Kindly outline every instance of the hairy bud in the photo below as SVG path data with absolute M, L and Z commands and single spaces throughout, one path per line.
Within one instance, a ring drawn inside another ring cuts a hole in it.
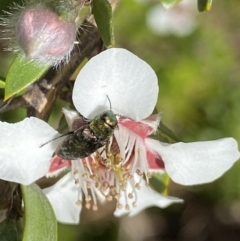
M 73 48 L 77 32 L 77 27 L 74 20 L 66 20 L 61 16 L 52 8 L 40 3 L 35 4 L 31 4 L 28 6 L 19 6 L 15 5 L 15 13 L 9 14 L 8 18 L 2 18 L 2 21 L 5 28 L 5 34 L 10 41 L 11 46 L 7 49 L 23 54 L 27 58 L 39 64 L 49 64 L 55 66 L 68 59 Z

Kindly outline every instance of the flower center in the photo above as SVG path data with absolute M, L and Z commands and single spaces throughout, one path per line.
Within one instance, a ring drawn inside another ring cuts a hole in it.
M 75 182 L 78 187 L 79 193 L 79 199 L 76 204 L 82 204 L 81 194 L 83 191 L 85 198 L 85 204 L 86 208 L 96 210 L 98 209 L 97 202 L 98 200 L 102 201 L 106 200 L 109 201 L 116 200 L 117 204 L 116 203 L 117 208 L 124 208 L 129 211 L 131 204 L 134 208 L 137 204 L 137 190 L 141 190 L 141 185 L 146 183 L 148 186 L 148 181 L 150 177 L 150 173 L 148 168 L 147 155 L 147 151 L 143 139 L 123 126 L 119 125 L 119 129 L 115 131 L 114 136 L 107 145 L 86 158 L 72 161 L 72 171 L 74 176 Z

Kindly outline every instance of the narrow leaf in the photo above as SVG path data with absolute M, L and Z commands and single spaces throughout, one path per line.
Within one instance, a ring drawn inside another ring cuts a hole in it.
M 5 95 L 4 100 L 6 100 L 13 96 L 13 95 L 18 93 L 31 84 L 40 78 L 50 67 L 49 65 L 39 66 L 38 66 L 34 63 L 33 62 L 26 59 L 24 59 L 20 56 L 17 56 L 11 65 L 7 75 L 5 86 Z
M 27 186 L 21 185 L 21 188 L 23 196 L 25 211 L 24 215 L 25 223 L 23 237 L 22 241 L 38 241 L 42 240 L 47 241 L 57 241 L 57 223 L 55 215 L 51 205 L 47 198 L 40 188 L 36 184 L 32 184 Z
M 151 179 L 150 177 L 150 181 L 149 179 L 151 185 L 153 186 L 155 190 L 162 194 L 167 195 L 168 195 L 167 190 L 168 187 L 170 182 L 170 180 L 169 176 L 164 172 L 165 173 L 153 172 L 151 173 L 152 177 Z
M 158 128 L 158 132 L 159 130 L 160 132 L 163 136 L 165 136 L 175 142 L 182 142 L 182 140 L 177 137 L 170 129 L 161 122 L 160 123 L 160 124 Z
M 111 5 L 108 1 L 109 0 L 93 0 L 93 14 L 101 36 L 105 46 L 108 48 L 112 46 L 114 46 L 115 42 L 114 38 L 113 23 L 113 17 Z
M 210 11 L 212 3 L 212 0 L 198 0 L 198 10 L 199 12 Z
M 1 80 L 0 81 L 0 88 L 4 89 L 5 87 L 5 81 Z

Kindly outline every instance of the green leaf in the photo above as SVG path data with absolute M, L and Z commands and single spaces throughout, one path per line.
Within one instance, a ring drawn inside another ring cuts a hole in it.
M 5 81 L 1 80 L 0 81 L 0 88 L 4 89 L 5 87 Z
M 198 10 L 199 12 L 210 11 L 212 3 L 212 0 L 198 0 Z
M 50 203 L 45 195 L 39 187 L 35 183 L 27 186 L 21 185 L 21 188 L 23 196 L 25 212 L 24 215 L 25 223 L 23 237 L 22 241 L 38 241 L 42 240 L 47 241 L 57 241 L 57 221 L 54 212 Z
M 101 36 L 105 46 L 108 48 L 114 46 L 115 42 L 114 38 L 113 23 L 113 17 L 111 5 L 108 1 L 109 0 L 93 0 L 93 14 Z
M 161 122 L 160 123 L 160 124 L 158 128 L 158 130 L 161 134 L 161 135 L 165 136 L 175 142 L 182 142 L 182 140 L 177 137 L 170 129 Z
M 166 9 L 170 8 L 174 6 L 183 0 L 160 0 L 160 1 L 165 9 Z
M 152 171 L 152 176 L 149 180 L 151 185 L 153 186 L 155 190 L 162 194 L 167 195 L 167 188 L 169 184 L 170 180 L 169 176 L 164 172 L 165 173 L 153 172 Z
M 6 100 L 13 96 L 13 95 L 18 93 L 31 84 L 40 78 L 50 67 L 49 65 L 41 66 L 36 66 L 36 64 L 20 56 L 17 56 L 11 65 L 6 78 L 5 89 L 5 95 L 4 100 Z
M 0 240 L 3 241 L 19 241 L 19 236 L 17 232 L 16 223 L 17 222 L 13 219 L 7 219 L 1 222 L 0 223 Z

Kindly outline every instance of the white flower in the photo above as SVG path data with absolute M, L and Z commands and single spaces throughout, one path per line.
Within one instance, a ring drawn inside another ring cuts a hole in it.
M 91 59 L 83 68 L 77 78 L 73 92 L 73 101 L 77 110 L 87 118 L 93 118 L 97 114 L 110 109 L 110 104 L 106 96 L 111 100 L 112 111 L 119 115 L 118 127 L 106 148 L 101 148 L 86 158 L 75 160 L 64 160 L 55 155 L 50 165 L 51 157 L 59 141 L 47 142 L 57 136 L 57 132 L 46 123 L 34 117 L 24 119 L 21 123 L 11 124 L 0 122 L 1 143 L 0 156 L 0 179 L 21 183 L 26 185 L 33 182 L 48 172 L 48 175 L 55 174 L 68 167 L 71 171 L 51 187 L 47 188 L 45 192 L 53 206 L 58 221 L 68 223 L 78 223 L 82 203 L 85 203 L 85 207 L 97 210 L 98 206 L 98 201 L 102 202 L 116 200 L 116 208 L 115 215 L 120 216 L 126 213 L 133 215 L 150 206 L 165 207 L 173 203 L 183 202 L 180 199 L 161 195 L 149 187 L 149 180 L 152 171 L 166 171 L 175 182 L 186 185 L 193 185 L 212 181 L 219 177 L 233 165 L 239 158 L 240 154 L 235 139 L 229 138 L 206 142 L 167 144 L 154 140 L 148 137 L 156 131 L 160 121 L 160 115 L 151 115 L 156 103 L 158 95 L 158 84 L 156 75 L 149 65 L 131 53 L 123 49 L 112 48 Z M 75 123 L 82 119 L 77 112 L 69 110 L 63 110 L 71 131 L 77 130 Z
M 196 17 L 197 11 L 195 2 L 191 0 L 184 0 L 175 6 L 171 6 L 158 4 L 149 9 L 148 14 L 147 12 L 146 19 L 147 25 L 152 32 L 158 35 L 175 35 L 179 37 L 183 37 L 188 35 L 192 33 L 196 28 L 197 24 Z
M 147 137 L 156 130 L 160 120 L 160 115 L 150 116 L 155 106 L 158 95 L 158 84 L 156 75 L 149 65 L 131 53 L 123 49 L 112 48 L 103 52 L 90 60 L 82 69 L 76 80 L 73 92 L 73 101 L 77 110 L 87 118 L 93 118 L 97 114 L 110 109 L 110 105 L 106 96 L 108 96 L 111 102 L 112 110 L 119 115 L 118 126 L 106 150 L 102 148 L 86 158 L 69 161 L 65 161 L 58 157 L 54 157 L 49 171 L 49 175 L 59 169 L 69 167 L 72 171 L 64 177 L 54 186 L 47 189 L 47 194 L 53 206 L 58 219 L 60 222 L 74 223 L 78 222 L 82 203 L 85 203 L 85 207 L 97 210 L 99 202 L 117 200 L 115 215 L 120 216 L 126 213 L 133 215 L 150 206 L 165 207 L 173 203 L 183 201 L 177 198 L 164 196 L 151 189 L 148 185 L 151 171 L 166 171 L 175 182 L 186 185 L 193 185 L 212 181 L 219 177 L 233 165 L 240 157 L 236 141 L 230 138 L 206 142 L 166 144 Z M 63 110 L 70 128 L 74 130 L 73 121 L 81 117 L 75 111 Z M 76 187 L 74 187 L 71 177 L 75 180 Z

